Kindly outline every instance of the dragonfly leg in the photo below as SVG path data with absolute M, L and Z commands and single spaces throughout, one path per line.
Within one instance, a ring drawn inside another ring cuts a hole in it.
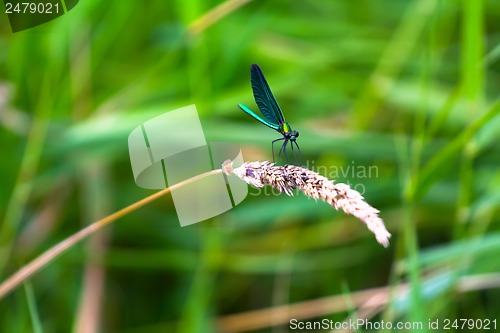
M 292 160 L 289 155 L 289 150 L 288 152 L 287 147 L 288 141 L 285 146 L 284 144 L 284 146 L 283 150 L 286 160 L 287 164 L 289 164 L 293 161 Z M 293 146 L 290 140 L 290 144 L 292 148 L 292 152 L 293 150 Z
M 287 145 L 289 141 L 289 139 L 285 138 L 283 139 L 285 140 L 278 154 L 278 156 L 281 162 L 283 163 L 283 161 L 281 157 L 281 154 L 284 153 L 286 161 L 286 163 L 285 164 L 289 162 L 289 159 L 286 150 Z
M 296 141 L 291 141 L 290 145 L 291 147 L 292 153 L 293 151 L 294 161 L 296 165 L 299 164 L 299 160 L 297 159 L 297 155 L 294 149 L 294 142 L 296 145 Z M 299 150 L 300 152 L 300 149 Z
M 275 163 L 274 147 L 274 143 L 278 141 L 285 140 L 284 136 L 283 138 L 280 138 L 272 141 L 272 151 L 273 159 L 273 163 Z M 279 153 L 278 156 L 278 158 L 281 153 L 281 148 Z

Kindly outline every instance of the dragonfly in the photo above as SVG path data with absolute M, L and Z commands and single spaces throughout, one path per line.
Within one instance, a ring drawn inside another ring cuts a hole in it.
M 297 142 L 299 136 L 299 132 L 292 129 L 288 122 L 286 121 L 282 111 L 272 92 L 260 67 L 256 64 L 252 64 L 250 72 L 251 85 L 255 101 L 263 117 L 262 117 L 243 104 L 238 104 L 239 108 L 258 121 L 272 129 L 280 133 L 282 137 L 272 141 L 272 146 L 273 162 L 275 162 L 274 148 L 274 144 L 279 141 L 283 141 L 282 145 L 278 153 L 278 159 L 283 163 L 282 155 L 284 155 L 287 163 L 291 161 L 287 152 L 287 147 L 289 143 L 293 154 L 293 164 L 300 164 L 300 148 Z M 294 144 L 297 149 L 297 152 L 294 148 Z

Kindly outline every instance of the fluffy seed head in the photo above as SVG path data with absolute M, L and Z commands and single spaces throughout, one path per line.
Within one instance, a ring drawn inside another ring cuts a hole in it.
M 354 216 L 366 224 L 369 230 L 373 232 L 378 242 L 386 248 L 389 244 L 389 239 L 391 235 L 386 229 L 382 219 L 378 215 L 379 211 L 367 203 L 359 192 L 350 188 L 350 186 L 342 183 L 334 184 L 334 182 L 319 174 L 310 170 L 294 165 L 277 166 L 267 161 L 261 162 L 257 161 L 253 162 L 246 162 L 238 168 L 233 169 L 231 161 L 226 161 L 223 165 L 223 170 L 228 174 L 232 173 L 250 185 L 256 187 L 261 187 L 268 185 L 289 196 L 293 196 L 293 190 L 297 189 L 301 191 L 306 195 L 316 200 L 320 199 L 326 202 L 336 209 L 341 209 L 346 213 Z

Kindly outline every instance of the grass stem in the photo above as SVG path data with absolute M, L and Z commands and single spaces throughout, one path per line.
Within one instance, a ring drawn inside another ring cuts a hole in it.
M 221 173 L 222 169 L 219 169 L 204 173 L 181 182 L 160 191 L 143 199 L 120 210 L 104 218 L 93 223 L 55 245 L 21 268 L 10 277 L 0 284 L 0 299 L 1 299 L 57 257 L 76 244 L 87 237 L 100 230 L 107 225 L 132 212 L 171 192 L 173 190 L 208 176 Z

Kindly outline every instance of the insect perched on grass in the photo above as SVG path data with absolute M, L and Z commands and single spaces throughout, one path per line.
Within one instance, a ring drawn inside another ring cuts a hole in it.
M 290 146 L 293 153 L 294 160 L 292 164 L 300 164 L 300 149 L 296 140 L 299 135 L 298 131 L 292 129 L 290 125 L 286 121 L 279 105 L 274 97 L 270 88 L 261 69 L 257 64 L 252 64 L 250 72 L 251 84 L 255 101 L 264 118 L 263 118 L 251 110 L 244 104 L 237 105 L 246 113 L 265 125 L 275 130 L 284 136 L 273 141 L 272 142 L 273 163 L 275 161 L 274 152 L 274 143 L 278 141 L 284 141 L 278 153 L 278 159 L 283 162 L 281 157 L 283 153 L 287 163 L 291 163 L 286 150 L 288 144 L 290 141 Z M 295 144 L 297 152 L 293 149 Z

